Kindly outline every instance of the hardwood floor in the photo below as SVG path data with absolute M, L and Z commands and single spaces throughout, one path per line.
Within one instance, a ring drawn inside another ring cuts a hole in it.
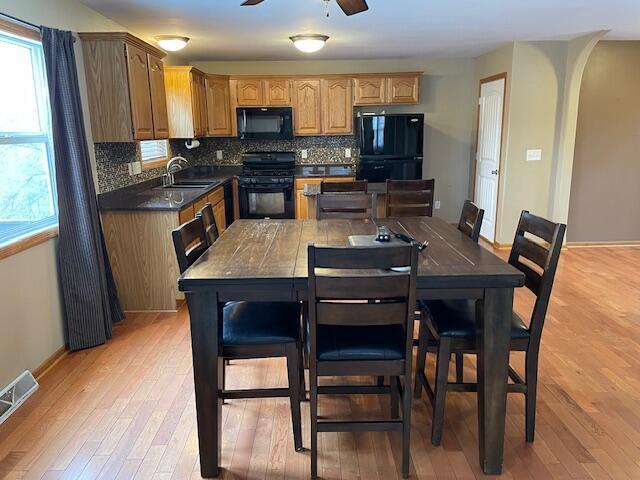
M 115 329 L 115 338 L 105 346 L 68 355 L 40 380 L 40 390 L 0 427 L 0 478 L 13 479 L 187 479 L 200 478 L 187 311 L 183 308 L 178 314 L 133 313 Z M 640 248 L 580 248 L 563 251 L 541 348 L 536 442 L 529 446 L 524 440 L 524 398 L 520 395 L 509 395 L 505 450 L 505 472 L 501 478 L 526 479 L 640 479 L 640 276 Z M 309 478 L 309 455 L 294 453 L 288 399 L 234 400 L 223 406 L 223 462 L 225 479 Z M 411 478 L 483 478 L 478 465 L 476 403 L 474 394 L 448 394 L 443 446 L 435 448 L 429 443 L 431 410 L 424 398 L 414 403 L 411 454 Z M 398 479 L 401 443 L 399 433 L 320 433 L 319 472 L 323 479 Z M 286 369 L 282 360 L 234 361 L 226 372 L 230 388 L 286 385 Z M 320 414 L 363 417 L 369 412 L 388 413 L 387 398 L 356 396 L 320 399 Z M 532 299 L 523 289 L 517 293 L 516 310 L 527 317 Z M 309 448 L 308 403 L 303 406 L 303 435 L 305 447 Z M 475 369 L 472 357 L 466 357 L 465 376 L 473 378 Z M 521 357 L 513 354 L 513 366 L 522 369 Z M 429 355 L 429 372 L 433 372 L 433 355 Z

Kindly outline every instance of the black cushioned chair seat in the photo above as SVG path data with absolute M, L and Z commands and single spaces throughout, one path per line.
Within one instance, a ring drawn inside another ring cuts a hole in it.
M 475 337 L 476 333 L 475 326 L 475 301 L 471 300 L 437 300 L 435 301 L 420 301 L 419 303 L 424 313 L 429 316 L 432 324 L 440 336 L 460 338 Z M 528 338 L 530 335 L 528 328 L 519 316 L 514 312 L 512 315 L 512 322 L 511 335 L 512 339 L 519 339 Z
M 242 345 L 265 344 L 295 342 L 299 340 L 300 308 L 299 303 L 273 302 L 229 302 L 224 306 L 223 315 L 223 345 Z
M 316 346 L 318 360 L 325 361 L 351 361 L 374 360 L 404 360 L 406 345 L 403 325 L 348 326 L 340 326 L 318 325 Z M 309 335 L 307 335 L 307 349 L 309 349 Z

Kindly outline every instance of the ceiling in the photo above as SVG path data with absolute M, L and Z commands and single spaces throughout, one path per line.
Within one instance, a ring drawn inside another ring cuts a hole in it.
M 296 60 L 310 57 L 295 50 L 287 37 L 300 33 L 322 33 L 331 37 L 325 48 L 311 57 L 326 59 L 353 59 L 411 57 L 474 57 L 510 41 L 568 39 L 596 30 L 611 30 L 608 39 L 640 39 L 640 0 L 368 0 L 369 11 L 347 18 L 335 3 L 331 1 L 329 18 L 324 17 L 322 0 L 267 0 L 255 7 L 239 7 L 243 0 L 80 0 L 85 4 L 140 35 L 150 38 L 162 34 L 178 34 L 191 37 L 192 41 L 179 55 L 187 61 L 218 60 Z

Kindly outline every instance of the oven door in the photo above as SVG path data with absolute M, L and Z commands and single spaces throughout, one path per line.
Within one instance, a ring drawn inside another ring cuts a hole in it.
M 252 185 L 248 186 L 240 186 L 239 191 L 240 218 L 247 219 L 291 219 L 295 218 L 295 210 L 293 194 L 293 186 L 282 187 L 269 185 L 265 186 L 257 185 Z

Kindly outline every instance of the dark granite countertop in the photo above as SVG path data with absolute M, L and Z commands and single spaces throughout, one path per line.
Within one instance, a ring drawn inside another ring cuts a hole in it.
M 297 165 L 294 174 L 297 177 L 344 177 L 355 176 L 355 171 L 352 164 L 322 164 L 318 165 Z
M 194 202 L 204 195 L 210 193 L 213 189 L 230 181 L 242 171 L 241 166 L 227 167 L 194 166 L 175 174 L 176 180 L 195 180 L 210 181 L 213 185 L 202 189 L 164 189 L 160 188 L 162 181 L 160 177 L 98 195 L 98 203 L 100 211 L 119 210 L 178 211 Z

